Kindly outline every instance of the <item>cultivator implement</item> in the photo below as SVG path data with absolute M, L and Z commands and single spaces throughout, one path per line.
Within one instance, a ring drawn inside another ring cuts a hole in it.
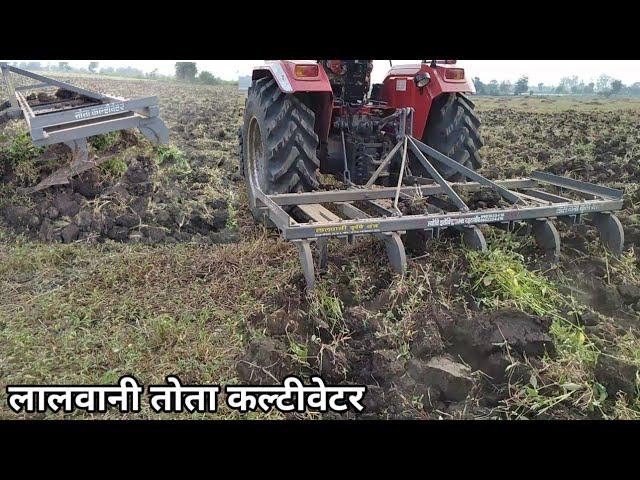
M 316 244 L 318 266 L 322 270 L 326 268 L 328 255 L 328 238 L 342 238 L 352 242 L 357 235 L 373 235 L 384 242 L 392 270 L 403 275 L 406 269 L 405 240 L 424 242 L 438 236 L 447 228 L 459 231 L 465 244 L 472 249 L 486 250 L 487 244 L 480 227 L 488 225 L 512 231 L 520 224 L 527 224 L 527 230 L 553 261 L 559 259 L 560 237 L 553 221 L 559 220 L 572 226 L 585 221 L 597 229 L 601 239 L 612 252 L 620 253 L 623 247 L 624 235 L 620 222 L 612 212 L 623 208 L 622 191 L 537 171 L 527 178 L 493 181 L 486 178 L 409 135 L 402 135 L 394 148 L 364 186 L 338 190 L 268 195 L 256 188 L 258 206 L 278 228 L 284 238 L 296 243 L 308 288 L 313 288 L 315 279 L 314 259 L 310 244 Z M 396 187 L 374 187 L 377 176 L 396 154 L 403 157 Z M 494 192 L 494 197 L 499 196 L 499 205 L 481 209 L 462 198 L 476 192 Z M 407 175 L 407 152 L 412 152 L 432 179 Z M 440 163 L 459 172 L 469 182 L 450 182 L 443 179 L 432 162 Z M 399 207 L 399 201 L 421 201 L 426 208 L 421 213 L 404 213 Z
M 137 128 L 148 139 L 154 143 L 168 143 L 168 131 L 164 123 L 160 118 L 157 97 L 153 96 L 135 99 L 126 99 L 100 93 L 82 88 L 3 63 L 0 67 L 6 89 L 9 95 L 9 107 L 2 113 L 9 118 L 19 118 L 21 114 L 27 123 L 33 143 L 37 146 L 43 146 L 62 143 L 68 146 L 72 153 L 72 161 L 68 166 L 61 168 L 29 190 L 34 191 L 41 190 L 50 186 L 69 183 L 69 179 L 103 162 L 108 158 L 89 159 L 86 137 L 122 130 Z M 13 75 L 39 82 L 14 87 Z M 45 92 L 53 87 L 58 89 L 54 95 Z M 31 90 L 29 96 L 24 93 Z

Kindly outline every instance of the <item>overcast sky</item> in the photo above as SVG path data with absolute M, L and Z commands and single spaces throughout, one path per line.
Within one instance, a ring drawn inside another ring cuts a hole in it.
M 587 81 L 594 80 L 603 73 L 607 74 L 628 84 L 640 81 L 640 60 L 459 60 L 459 65 L 465 68 L 470 77 L 480 77 L 485 83 L 493 79 L 514 81 L 523 75 L 527 75 L 531 84 L 535 85 L 541 82 L 547 84 L 557 84 L 562 77 L 576 75 Z M 216 76 L 228 80 L 236 79 L 240 75 L 246 75 L 250 73 L 253 66 L 261 64 L 263 60 L 185 60 L 197 62 L 198 71 L 207 70 Z M 98 60 L 100 67 L 111 67 L 132 66 L 149 72 L 157 68 L 159 72 L 170 75 L 174 73 L 175 60 Z M 380 83 L 389 67 L 389 60 L 376 60 L 374 66 L 373 81 Z M 70 64 L 75 67 L 86 67 L 90 60 L 71 60 Z M 394 64 L 417 62 L 412 60 L 393 60 Z M 40 60 L 43 64 L 52 63 L 57 64 L 58 60 Z

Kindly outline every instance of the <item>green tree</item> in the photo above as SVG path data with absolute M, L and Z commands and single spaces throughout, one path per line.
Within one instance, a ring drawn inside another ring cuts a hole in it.
M 571 86 L 571 93 L 574 94 L 578 95 L 579 94 L 583 94 L 585 89 L 585 86 L 583 81 L 578 81 L 580 82 Z
M 221 83 L 219 79 L 209 72 L 207 71 L 202 71 L 198 76 L 198 80 L 202 83 L 210 85 L 217 85 Z
M 521 76 L 517 81 L 514 88 L 514 95 L 518 95 L 522 93 L 526 93 L 529 89 L 529 84 L 528 86 L 529 78 L 526 76 Z
M 59 62 L 58 67 L 59 70 L 62 71 L 70 71 L 71 69 L 69 62 Z
M 506 80 L 502 82 L 501 81 L 499 88 L 500 95 L 509 95 L 513 93 L 513 86 L 511 82 L 507 80 Z
M 499 86 L 498 81 L 494 79 L 495 80 L 491 80 L 488 86 L 488 94 L 492 96 L 496 96 L 500 95 Z
M 541 92 L 543 91 L 544 87 L 544 82 L 543 84 L 542 82 L 538 84 L 538 91 Z
M 476 89 L 476 93 L 479 95 L 487 95 L 488 93 L 488 87 L 478 78 L 480 77 L 475 77 L 473 80 L 474 85 Z
M 176 79 L 183 81 L 195 81 L 197 71 L 196 62 L 177 62 L 175 65 L 175 73 Z
M 600 93 L 605 93 L 610 91 L 612 78 L 605 74 L 603 74 L 597 79 L 596 84 L 596 90 Z
M 94 62 L 90 62 L 88 66 L 88 70 L 92 73 L 95 73 L 99 65 L 99 62 L 92 61 Z
M 623 87 L 623 85 L 621 81 L 617 79 L 611 82 L 611 92 L 612 94 L 616 94 L 620 93 Z
M 561 78 L 559 85 L 563 93 L 576 93 L 579 88 L 580 83 L 580 79 L 576 76 L 569 77 L 565 77 Z

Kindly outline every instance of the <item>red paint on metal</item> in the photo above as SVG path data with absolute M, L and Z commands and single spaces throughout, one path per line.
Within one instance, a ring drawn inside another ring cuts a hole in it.
M 422 138 L 428 118 L 431 106 L 435 98 L 444 93 L 475 93 L 475 88 L 470 78 L 454 79 L 446 79 L 446 71 L 452 66 L 439 64 L 433 67 L 426 63 L 421 64 L 401 65 L 391 67 L 384 81 L 381 97 L 388 104 L 383 106 L 361 106 L 361 110 L 365 115 L 371 109 L 391 109 L 409 107 L 414 108 L 413 137 Z M 297 94 L 309 93 L 309 98 L 316 116 L 315 130 L 321 141 L 327 140 L 333 115 L 339 113 L 339 108 L 332 108 L 333 94 L 329 80 L 323 67 L 319 65 L 317 76 L 298 78 L 295 74 L 295 66 L 300 65 L 318 65 L 313 61 L 285 60 L 276 60 L 254 69 L 253 74 L 254 80 L 270 74 L 283 92 Z M 426 87 L 418 88 L 413 79 L 420 71 L 430 74 L 430 82 Z M 282 73 L 287 79 L 282 79 Z
M 389 71 L 384 81 L 381 97 L 392 108 L 410 107 L 414 108 L 413 137 L 422 138 L 428 118 L 431 106 L 435 98 L 444 93 L 475 93 L 475 87 L 470 79 L 452 80 L 445 78 L 445 73 L 449 66 L 438 65 L 434 68 L 427 64 L 402 65 L 394 66 Z M 428 73 L 431 78 L 427 87 L 419 88 L 415 85 L 414 78 L 420 72 Z

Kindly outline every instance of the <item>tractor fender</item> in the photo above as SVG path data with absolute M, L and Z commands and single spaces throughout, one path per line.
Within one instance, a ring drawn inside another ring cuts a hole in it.
M 383 83 L 382 98 L 391 107 L 397 108 L 410 107 L 414 108 L 413 137 L 422 138 L 433 102 L 438 96 L 447 93 L 454 93 L 475 94 L 475 86 L 465 71 L 464 79 L 457 80 L 450 80 L 446 78 L 446 69 L 460 67 L 439 65 L 433 67 L 428 64 L 424 64 L 402 65 L 394 66 L 388 73 Z M 423 72 L 429 74 L 430 78 L 429 84 L 423 88 L 419 88 L 414 84 L 414 79 L 417 74 Z
M 264 64 L 253 69 L 252 81 L 268 76 L 273 77 L 282 92 L 298 95 L 304 99 L 305 103 L 314 111 L 316 117 L 314 129 L 322 142 L 327 140 L 331 122 L 333 94 L 329 80 L 322 66 L 312 61 L 275 60 L 277 61 L 269 61 Z M 296 65 L 318 65 L 318 75 L 309 77 L 299 77 L 294 74 Z

